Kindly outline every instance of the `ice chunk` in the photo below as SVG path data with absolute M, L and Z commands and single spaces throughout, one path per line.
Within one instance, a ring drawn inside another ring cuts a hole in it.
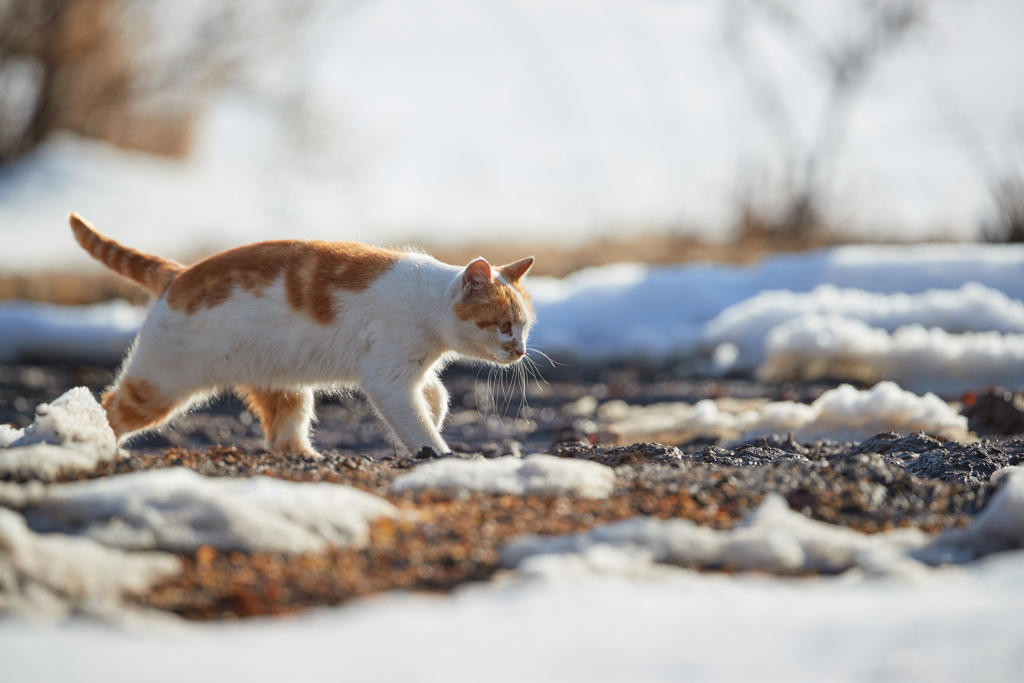
M 594 462 L 562 458 L 541 454 L 534 454 L 521 459 L 509 456 L 486 460 L 443 459 L 419 465 L 410 472 L 397 477 L 392 485 L 394 491 L 434 489 L 448 491 L 474 491 L 492 494 L 525 495 L 577 496 L 587 498 L 607 498 L 614 489 L 616 479 L 612 468 Z
M 20 478 L 35 478 L 43 480 L 54 480 L 60 472 L 92 470 L 101 462 L 113 460 L 117 453 L 116 439 L 107 421 L 106 414 L 87 388 L 78 387 L 70 390 L 51 403 L 38 405 L 34 422 L 23 430 L 14 430 L 7 426 L 0 433 L 0 474 L 13 475 Z
M 990 384 L 1012 387 L 1024 385 L 1024 334 L 1002 334 L 998 332 L 979 332 L 952 334 L 938 328 L 927 329 L 919 325 L 903 326 L 890 333 L 883 329 L 873 328 L 860 321 L 839 316 L 808 315 L 796 318 L 773 329 L 765 340 L 765 361 L 757 372 L 762 378 L 778 381 L 827 377 L 857 379 L 870 382 L 880 379 L 894 380 L 909 390 L 953 393 Z
M 559 537 L 523 536 L 508 543 L 501 552 L 501 564 L 514 568 L 531 556 L 556 554 L 583 553 L 598 545 L 645 550 L 657 561 L 699 567 L 733 567 L 737 569 L 782 572 L 809 569 L 830 572 L 840 572 L 856 567 L 876 573 L 907 575 L 924 570 L 905 551 L 922 547 L 927 541 L 927 535 L 915 530 L 905 530 L 869 535 L 810 519 L 790 509 L 783 498 L 771 495 L 735 529 L 723 531 L 698 526 L 689 520 L 677 519 L 664 520 L 648 517 L 636 517 L 596 528 L 585 533 Z
M 15 512 L 0 508 L 0 613 L 27 613 L 60 616 L 76 612 L 109 615 L 122 609 L 121 599 L 124 593 L 143 591 L 156 581 L 179 574 L 181 570 L 180 560 L 172 555 L 158 552 L 129 552 L 108 548 L 88 538 L 75 538 L 57 534 L 37 534 L 27 527 L 24 519 Z
M 190 552 L 207 543 L 221 550 L 274 551 L 297 553 L 321 551 L 330 545 L 361 548 L 368 541 L 368 520 L 395 513 L 392 505 L 383 499 L 350 487 L 327 483 L 296 483 L 264 477 L 245 479 L 213 479 L 183 468 L 139 472 L 104 479 L 50 486 L 43 498 L 29 503 L 22 511 L 33 529 L 85 535 L 106 545 L 132 549 L 148 548 Z
M 663 403 L 646 406 L 631 406 L 620 401 L 609 402 L 598 409 L 598 416 L 612 421 L 606 431 L 616 435 L 621 444 L 643 441 L 663 442 L 672 445 L 701 437 L 747 440 L 758 436 L 794 434 L 795 438 L 806 440 L 824 438 L 859 441 L 880 432 L 893 431 L 905 434 L 922 431 L 960 440 L 967 435 L 967 418 L 933 394 L 918 396 L 890 382 L 881 382 L 867 391 L 845 385 L 826 391 L 810 405 L 793 402 L 747 402 L 703 400 L 692 406 L 685 403 Z

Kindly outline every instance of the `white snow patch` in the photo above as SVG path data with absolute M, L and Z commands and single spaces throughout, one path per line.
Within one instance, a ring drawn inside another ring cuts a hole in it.
M 0 613 L 15 613 L 61 617 L 73 612 L 111 617 L 124 609 L 121 599 L 125 592 L 141 592 L 157 581 L 179 574 L 181 570 L 180 560 L 171 554 L 152 552 L 129 552 L 108 548 L 88 538 L 74 538 L 59 534 L 38 534 L 28 528 L 23 518 L 15 512 L 0 508 Z
M 118 453 L 115 436 L 107 421 L 105 412 L 86 387 L 77 387 L 70 390 L 51 403 L 37 405 L 35 421 L 23 430 L 16 430 L 6 424 L 0 428 L 0 473 L 52 481 L 60 472 L 94 469 L 100 462 L 113 460 Z
M 394 491 L 430 489 L 455 492 L 472 491 L 500 495 L 521 495 L 577 496 L 587 498 L 607 498 L 614 489 L 616 479 L 613 469 L 598 463 L 534 453 L 522 459 L 508 456 L 486 460 L 462 460 L 451 458 L 425 463 L 396 478 L 392 485 Z
M 0 362 L 10 363 L 25 359 L 72 362 L 86 361 L 113 364 L 121 359 L 145 317 L 147 310 L 119 300 L 88 306 L 65 306 L 49 304 L 18 302 L 0 304 Z
M 957 289 L 932 289 L 916 294 L 899 292 L 883 293 L 850 288 L 839 288 L 830 284 L 819 285 L 809 292 L 782 290 L 763 291 L 737 304 L 728 307 L 705 325 L 702 331 L 703 341 L 709 348 L 728 343 L 736 346 L 740 356 L 737 362 L 752 368 L 762 361 L 765 341 L 774 328 L 791 320 L 816 314 L 837 316 L 862 322 L 871 327 L 892 331 L 907 325 L 919 325 L 958 333 L 990 331 L 1005 333 L 1024 333 L 1024 302 L 1010 298 L 1004 292 L 969 281 Z
M 612 420 L 606 430 L 616 435 L 621 443 L 667 439 L 678 443 L 700 437 L 746 440 L 760 436 L 793 434 L 798 440 L 807 441 L 823 438 L 859 441 L 885 430 L 906 434 L 922 431 L 960 440 L 967 435 L 967 418 L 934 394 L 918 396 L 891 382 L 881 382 L 869 389 L 861 390 L 845 384 L 825 392 L 810 405 L 788 401 L 766 403 L 743 411 L 744 402 L 717 402 L 707 399 L 692 405 L 680 402 L 654 404 L 647 406 L 630 406 L 621 401 L 609 402 L 598 409 L 598 417 Z
M 838 573 L 856 567 L 873 573 L 896 575 L 914 575 L 924 571 L 925 567 L 906 555 L 906 551 L 923 547 L 927 542 L 927 536 L 918 530 L 902 530 L 870 535 L 813 520 L 789 509 L 785 500 L 776 495 L 771 495 L 736 528 L 725 532 L 698 526 L 689 520 L 636 517 L 596 528 L 584 533 L 560 537 L 523 536 L 508 543 L 501 551 L 501 564 L 515 568 L 532 556 L 585 552 L 598 545 L 647 551 L 654 561 L 698 567 L 733 567 L 737 569 L 782 572 L 804 569 Z
M 396 512 L 389 502 L 351 487 L 327 483 L 296 483 L 259 476 L 246 479 L 213 479 L 183 468 L 139 472 L 103 479 L 50 486 L 41 499 L 31 501 L 22 511 L 33 530 L 81 534 L 106 545 L 130 549 L 150 548 L 177 551 L 193 551 L 206 543 L 224 551 L 273 551 L 294 553 L 317 552 L 330 546 L 363 547 L 368 539 L 368 521 Z
M 937 391 L 949 394 L 991 384 L 1014 388 L 1024 384 L 1024 334 L 989 332 L 950 333 L 938 328 L 927 329 L 919 325 L 902 326 L 890 333 L 883 329 L 873 328 L 858 320 L 835 316 L 812 315 L 795 318 L 773 329 L 765 340 L 765 361 L 757 372 L 764 378 L 779 381 L 828 377 L 874 381 L 880 379 L 892 380 L 914 391 Z

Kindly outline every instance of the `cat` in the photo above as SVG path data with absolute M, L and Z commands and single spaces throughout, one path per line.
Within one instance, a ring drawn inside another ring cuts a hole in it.
M 359 385 L 399 441 L 413 454 L 426 446 L 441 454 L 450 451 L 440 431 L 449 409 L 449 396 L 438 375 L 445 364 L 459 355 L 507 366 L 522 360 L 534 314 L 530 298 L 520 283 L 535 262 L 532 256 L 494 269 L 481 257 L 462 267 L 447 265 L 423 253 L 383 249 L 352 242 L 270 241 L 229 249 L 189 266 L 136 251 L 101 234 L 74 212 L 69 221 L 78 243 L 93 257 L 117 273 L 140 284 L 156 298 L 114 383 L 103 393 L 102 403 L 119 443 L 136 433 L 152 429 L 220 390 L 237 389 L 262 425 L 268 448 L 274 453 L 317 457 L 309 436 L 316 390 Z

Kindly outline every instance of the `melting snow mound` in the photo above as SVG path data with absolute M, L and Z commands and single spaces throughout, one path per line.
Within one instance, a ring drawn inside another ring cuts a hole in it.
M 29 529 L 21 516 L 0 507 L 0 613 L 20 613 L 43 614 L 58 617 L 77 612 L 108 616 L 123 609 L 121 600 L 124 593 L 142 591 L 157 581 L 180 574 L 181 562 L 171 554 L 151 552 L 133 553 L 107 548 L 88 538 L 72 538 L 57 534 L 38 534 Z
M 672 445 L 699 437 L 723 438 L 738 441 L 775 434 L 781 437 L 792 431 L 796 439 L 807 441 L 823 438 L 838 440 L 860 441 L 880 432 L 891 431 L 906 434 L 922 431 L 961 441 L 967 434 L 967 419 L 934 394 L 918 396 L 891 382 L 882 382 L 867 390 L 859 390 L 849 385 L 843 385 L 825 392 L 810 405 L 788 401 L 757 404 L 749 402 L 703 400 L 691 406 L 685 403 L 665 403 L 646 406 L 629 406 L 621 401 L 609 402 L 600 407 L 597 416 L 612 420 L 607 430 L 618 436 L 621 443 L 667 439 Z
M 651 558 L 658 562 L 700 567 L 732 567 L 736 569 L 781 572 L 804 570 L 839 572 L 858 567 L 873 573 L 911 575 L 925 570 L 922 565 L 906 556 L 906 551 L 924 546 L 928 537 L 918 530 L 903 530 L 871 535 L 813 520 L 789 509 L 785 500 L 773 493 L 735 529 L 723 531 L 698 526 L 689 520 L 636 517 L 593 529 L 585 533 L 560 537 L 523 536 L 506 544 L 501 553 L 501 564 L 515 568 L 532 556 L 586 553 L 600 545 L 649 553 Z
M 514 456 L 508 456 L 487 460 L 462 460 L 451 458 L 425 463 L 396 478 L 392 486 L 394 491 L 431 489 L 455 492 L 471 491 L 499 495 L 521 495 L 579 496 L 585 498 L 606 498 L 613 492 L 616 481 L 614 471 L 605 465 L 588 461 L 568 459 L 542 454 L 534 454 L 521 459 Z
M 70 390 L 51 403 L 37 405 L 35 421 L 23 430 L 17 430 L 7 425 L 0 426 L 0 474 L 51 481 L 61 472 L 91 470 L 101 462 L 112 460 L 118 454 L 115 436 L 107 421 L 105 412 L 86 387 L 77 387 Z
M 827 377 L 875 381 L 882 378 L 895 381 L 916 392 L 929 390 L 953 393 L 990 384 L 1012 387 L 1024 385 L 1024 334 L 1003 334 L 994 331 L 952 334 L 939 328 L 927 329 L 919 325 L 902 326 L 890 333 L 885 330 L 871 327 L 861 321 L 839 316 L 808 315 L 796 318 L 773 329 L 765 340 L 765 361 L 758 370 L 759 377 L 773 381 L 810 380 Z
M 259 476 L 248 479 L 213 479 L 183 468 L 139 472 L 104 479 L 51 486 L 22 510 L 30 526 L 37 531 L 54 531 L 83 535 L 106 545 L 130 549 L 150 548 L 177 551 L 193 551 L 207 543 L 223 551 L 273 551 L 293 553 L 319 552 L 330 546 L 363 547 L 369 539 L 368 521 L 394 513 L 394 506 L 381 498 L 347 486 L 325 483 L 296 483 Z
M 841 288 L 828 284 L 820 285 L 809 292 L 782 290 L 763 291 L 725 309 L 703 327 L 702 334 L 705 344 L 712 346 L 725 343 L 735 344 L 740 354 L 739 364 L 754 367 L 763 360 L 764 343 L 773 329 L 792 320 L 816 316 L 833 315 L 891 332 L 902 326 L 915 325 L 958 333 L 992 331 L 1003 333 L 1024 333 L 1024 302 L 1010 298 L 1004 292 L 969 281 L 956 290 L 932 289 L 917 294 L 872 292 L 851 288 Z
M 993 553 L 1024 548 L 1024 472 L 1010 472 L 990 502 L 968 528 L 949 531 L 933 538 L 917 529 L 900 529 L 871 535 L 811 519 L 790 509 L 784 498 L 772 493 L 735 528 L 723 531 L 698 526 L 689 520 L 636 517 L 591 529 L 584 533 L 555 537 L 525 535 L 508 542 L 501 551 L 500 563 L 528 575 L 552 575 L 565 568 L 608 573 L 609 569 L 624 575 L 645 575 L 644 567 L 654 562 L 706 568 L 732 567 L 736 569 L 781 572 L 808 570 L 835 573 L 855 569 L 868 574 L 913 577 L 925 574 L 928 565 L 966 562 Z M 614 549 L 617 554 L 602 555 L 602 549 Z

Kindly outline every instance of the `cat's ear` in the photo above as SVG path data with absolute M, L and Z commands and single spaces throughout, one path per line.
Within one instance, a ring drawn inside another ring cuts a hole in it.
M 531 256 L 518 261 L 502 266 L 497 270 L 511 283 L 515 283 L 527 274 L 531 268 L 535 259 Z
M 477 258 L 466 267 L 463 276 L 463 289 L 467 292 L 474 289 L 482 288 L 489 284 L 492 277 L 491 268 L 487 261 L 483 258 Z

